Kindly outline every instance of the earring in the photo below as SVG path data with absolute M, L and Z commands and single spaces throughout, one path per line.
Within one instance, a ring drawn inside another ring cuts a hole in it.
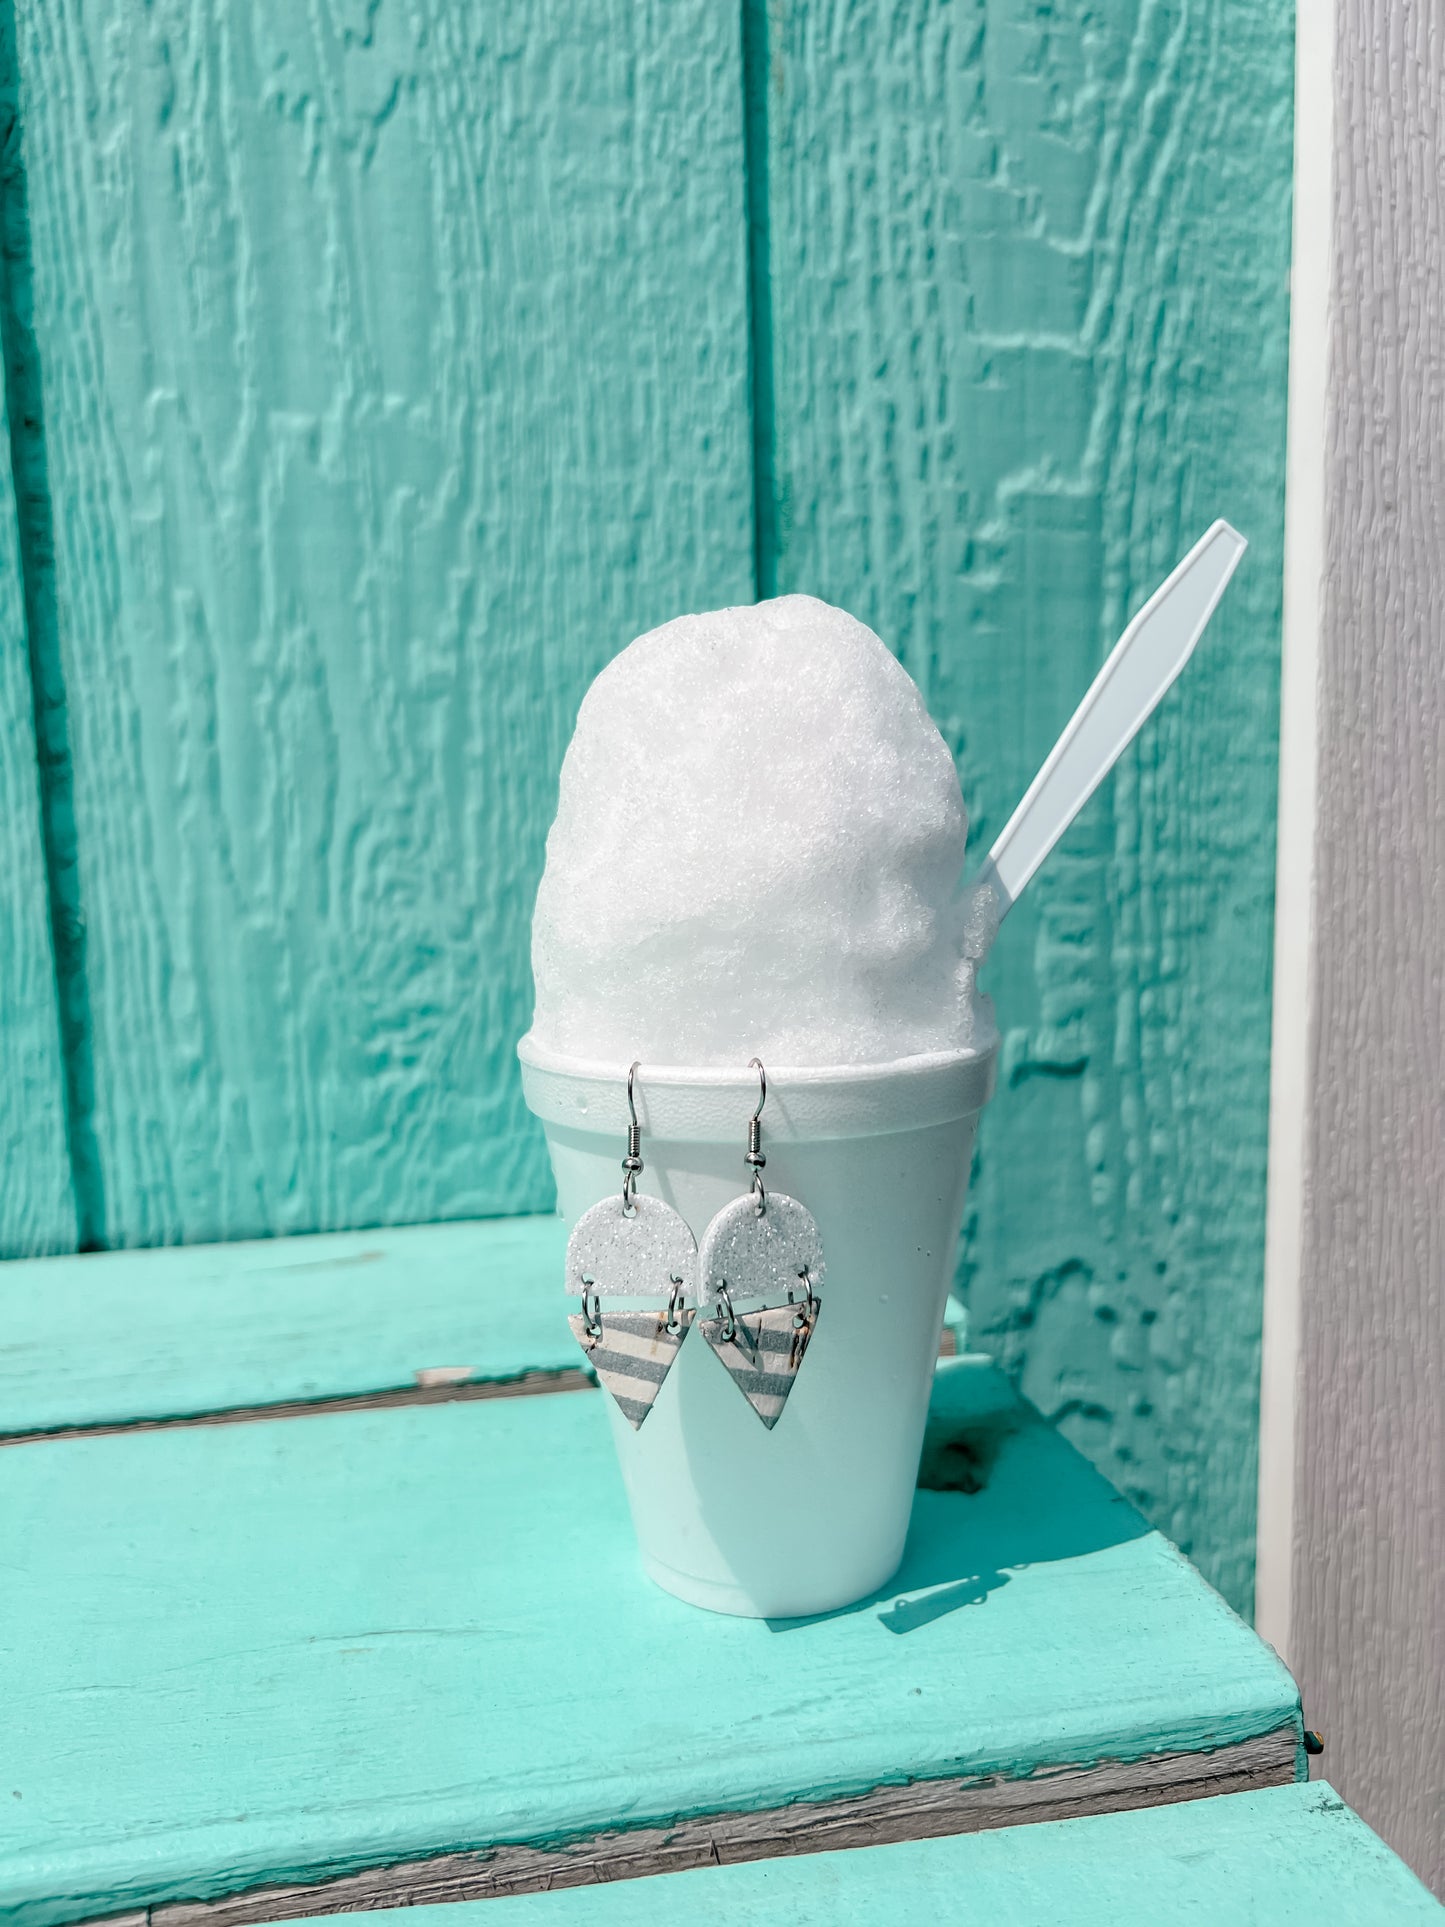
M 820 1235 L 812 1215 L 796 1199 L 766 1189 L 762 1175 L 766 1160 L 761 1149 L 761 1115 L 767 1099 L 767 1079 L 760 1059 L 749 1060 L 759 1074 L 759 1102 L 749 1122 L 745 1161 L 752 1173 L 751 1191 L 729 1203 L 714 1217 L 703 1237 L 699 1258 L 702 1297 L 714 1307 L 714 1315 L 702 1323 L 703 1334 L 763 1424 L 771 1430 L 782 1413 L 816 1324 L 824 1266 Z M 737 1302 L 756 1301 L 751 1309 L 737 1310 Z
M 567 1292 L 583 1297 L 582 1313 L 569 1315 L 568 1323 L 599 1378 L 635 1431 L 646 1419 L 693 1320 L 695 1309 L 697 1248 L 691 1230 L 681 1216 L 661 1199 L 638 1194 L 637 1179 L 644 1167 L 633 1089 L 640 1063 L 634 1062 L 628 1072 L 627 1095 L 630 1118 L 622 1195 L 604 1199 L 581 1216 L 569 1238 L 566 1261 Z M 602 1298 L 658 1300 L 652 1308 L 604 1310 Z

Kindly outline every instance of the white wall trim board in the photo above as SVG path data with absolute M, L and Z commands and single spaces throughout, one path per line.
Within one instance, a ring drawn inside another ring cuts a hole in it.
M 1317 766 L 1317 708 L 1321 598 L 1324 571 L 1325 491 L 1333 186 L 1334 17 L 1332 5 L 1301 0 L 1296 16 L 1295 159 L 1291 276 L 1287 474 L 1268 1184 L 1260 1417 L 1255 1610 L 1256 1629 L 1288 1660 L 1294 1507 L 1295 1421 L 1300 1349 L 1300 1297 L 1305 1201 L 1305 1154 L 1310 1102 L 1309 1051 Z
M 1440 1381 L 1445 1357 L 1445 317 L 1445 42 L 1439 0 L 1335 0 L 1300 10 L 1301 196 L 1330 184 L 1323 221 L 1300 205 L 1301 274 L 1328 249 L 1328 301 L 1301 291 L 1291 386 L 1291 588 L 1285 698 L 1285 808 L 1281 808 L 1281 979 L 1277 986 L 1270 1300 L 1265 1370 L 1266 1435 L 1260 1528 L 1263 1630 L 1288 1654 L 1310 1724 L 1324 1733 L 1330 1783 L 1427 1883 L 1445 1896 L 1445 1410 Z M 1313 397 L 1321 315 L 1327 335 L 1323 438 Z M 1328 174 L 1316 160 L 1325 93 L 1332 93 Z M 1334 35 L 1331 69 L 1308 68 L 1324 30 Z M 1314 758 L 1300 736 L 1313 712 Z

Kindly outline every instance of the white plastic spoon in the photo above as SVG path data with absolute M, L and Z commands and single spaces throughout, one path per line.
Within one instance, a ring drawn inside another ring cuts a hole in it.
M 995 918 L 1003 917 L 1183 669 L 1215 609 L 1248 543 L 1226 521 L 1217 521 L 1130 622 L 993 847 L 976 880 L 975 889 L 990 889 L 996 901 Z

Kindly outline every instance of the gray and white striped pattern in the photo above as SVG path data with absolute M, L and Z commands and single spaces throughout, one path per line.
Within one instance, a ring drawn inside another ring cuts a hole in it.
M 807 1318 L 801 1328 L 795 1329 L 798 1307 L 787 1307 L 736 1314 L 734 1336 L 723 1338 L 723 1318 L 706 1319 L 701 1327 L 708 1342 L 765 1426 L 771 1430 L 781 1415 L 817 1320 Z
M 653 1405 L 691 1322 L 692 1312 L 681 1310 L 677 1332 L 669 1332 L 667 1309 L 652 1311 L 600 1313 L 601 1337 L 590 1337 L 586 1315 L 569 1315 L 568 1322 L 602 1385 L 610 1393 L 634 1430 L 639 1429 Z

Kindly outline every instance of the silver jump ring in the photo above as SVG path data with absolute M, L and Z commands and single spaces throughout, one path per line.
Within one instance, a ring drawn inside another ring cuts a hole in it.
M 717 1290 L 718 1316 L 723 1325 L 720 1335 L 724 1342 L 730 1341 L 736 1336 L 737 1328 L 736 1316 L 725 1281 L 719 1285 Z
M 797 1304 L 794 1298 L 792 1286 L 788 1292 L 788 1302 L 796 1308 L 792 1326 L 795 1331 L 803 1329 L 816 1318 L 818 1307 L 818 1300 L 813 1290 L 810 1273 L 805 1266 L 798 1274 L 806 1293 L 805 1299 L 801 1305 Z
M 666 1322 L 666 1329 L 669 1335 L 674 1336 L 682 1329 L 682 1315 L 685 1286 L 682 1279 L 673 1275 L 671 1292 Z
M 590 1280 L 583 1278 L 583 1315 L 586 1322 L 587 1335 L 594 1343 L 600 1340 L 603 1334 L 601 1319 L 600 1299 Z

